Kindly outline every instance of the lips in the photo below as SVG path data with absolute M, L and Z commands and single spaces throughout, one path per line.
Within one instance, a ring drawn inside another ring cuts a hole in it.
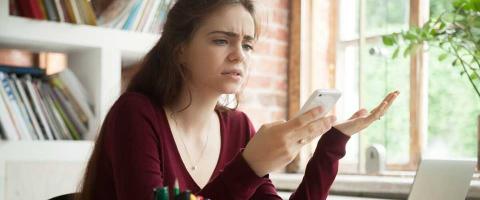
M 243 72 L 241 70 L 237 69 L 234 69 L 230 70 L 226 70 L 221 73 L 223 75 L 232 75 L 239 76 L 243 76 Z

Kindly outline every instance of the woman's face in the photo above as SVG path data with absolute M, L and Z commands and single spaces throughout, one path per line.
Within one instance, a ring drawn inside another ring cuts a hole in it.
M 183 46 L 180 57 L 180 62 L 186 66 L 189 71 L 189 81 L 196 88 L 215 92 L 219 94 L 233 94 L 239 91 L 247 76 L 248 64 L 253 49 L 255 29 L 254 20 L 250 13 L 241 5 L 228 5 L 213 13 L 203 21 L 189 42 Z

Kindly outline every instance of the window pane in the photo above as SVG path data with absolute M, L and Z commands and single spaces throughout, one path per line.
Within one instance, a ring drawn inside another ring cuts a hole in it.
M 347 119 L 359 108 L 358 75 L 358 54 L 359 56 L 358 43 L 341 43 L 338 45 L 336 75 L 336 88 L 342 91 L 342 96 L 335 106 L 337 118 L 342 120 Z M 358 154 L 358 136 L 354 135 L 347 144 L 345 157 L 340 160 L 340 171 L 344 173 L 347 172 L 357 172 Z
M 379 121 L 375 122 L 361 134 L 365 139 L 366 148 L 373 144 L 380 144 L 384 146 L 386 150 L 386 157 L 387 163 L 403 164 L 408 162 L 409 158 L 409 90 L 410 63 L 409 58 L 401 58 L 393 60 L 390 57 L 391 53 L 385 52 L 392 49 L 384 49 L 380 39 L 367 44 L 365 50 L 370 52 L 364 54 L 364 64 L 362 65 L 361 94 L 363 107 L 370 110 L 377 106 L 390 91 L 399 90 L 401 94 L 390 108 L 386 115 Z
M 409 11 L 409 1 L 395 0 L 396 1 L 388 0 L 365 0 L 366 6 L 365 4 L 366 14 L 365 18 L 366 30 L 366 35 L 376 35 L 398 31 L 399 31 L 408 27 Z
M 456 158 L 460 157 L 467 158 L 475 158 L 477 153 L 477 116 L 480 115 L 480 100 L 477 96 L 466 75 L 460 76 L 460 69 L 451 66 L 452 58 L 440 62 L 437 58 L 443 52 L 439 49 L 431 48 L 429 53 L 430 57 L 429 64 L 429 113 L 428 134 L 426 155 L 434 157 L 445 157 Z
M 440 15 L 441 13 L 447 10 L 449 10 L 453 9 L 451 5 L 453 0 L 430 0 L 430 16 L 435 17 L 441 16 Z
M 357 39 L 359 34 L 359 0 L 340 0 L 339 3 L 339 40 L 342 41 Z

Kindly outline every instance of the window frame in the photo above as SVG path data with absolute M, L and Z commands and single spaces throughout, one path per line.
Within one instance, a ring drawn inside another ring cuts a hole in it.
M 312 53 L 319 52 L 318 48 L 313 45 L 306 47 L 302 44 L 306 43 L 311 44 L 316 44 L 321 38 L 315 37 L 310 34 L 306 34 L 303 32 L 315 30 L 318 23 L 313 10 L 317 8 L 314 0 L 307 1 L 291 1 L 290 36 L 290 49 L 288 75 L 288 119 L 291 119 L 299 109 L 302 97 L 306 95 L 306 91 L 311 90 L 313 84 L 310 76 L 306 82 L 301 75 L 302 70 L 312 70 L 313 66 L 317 66 L 312 58 Z M 416 52 L 411 54 L 410 65 L 410 87 L 409 112 L 410 118 L 409 127 L 410 143 L 408 164 L 387 164 L 387 170 L 400 171 L 411 170 L 415 170 L 421 158 L 421 154 L 426 146 L 426 138 L 428 123 L 428 54 L 424 52 L 422 47 Z M 367 41 L 376 40 L 384 33 L 365 35 L 365 0 L 359 0 L 360 4 L 360 16 L 359 33 L 358 38 L 349 38 L 345 40 L 339 40 L 338 32 L 339 14 L 340 14 L 338 1 L 330 1 L 332 9 L 330 15 L 334 18 L 329 20 L 329 35 L 333 35 L 328 38 L 327 63 L 328 78 L 327 87 L 335 87 L 335 83 L 337 47 L 341 45 L 345 46 L 349 43 L 358 43 L 359 51 L 359 76 L 360 76 L 363 62 L 361 54 L 366 52 L 365 49 Z M 409 26 L 420 26 L 428 20 L 429 16 L 429 0 L 409 0 Z M 302 171 L 302 167 L 307 159 L 302 159 L 305 155 L 309 156 L 315 148 L 307 148 L 307 152 L 303 151 L 286 169 L 287 172 L 297 172 Z M 357 166 L 357 173 L 362 173 L 365 160 L 364 153 L 365 145 L 362 146 L 362 134 L 359 134 L 359 149 Z M 354 168 L 354 165 L 347 164 L 345 168 L 350 169 Z M 359 84 L 359 96 L 362 92 Z M 363 105 L 360 99 L 359 106 Z

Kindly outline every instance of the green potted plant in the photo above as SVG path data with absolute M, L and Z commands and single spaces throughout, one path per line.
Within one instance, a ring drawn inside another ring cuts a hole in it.
M 392 57 L 395 58 L 403 51 L 403 55 L 406 56 L 413 52 L 424 43 L 428 43 L 429 45 L 438 47 L 445 52 L 437 57 L 441 61 L 445 60 L 448 56 L 454 57 L 454 61 L 451 63 L 454 67 L 458 67 L 462 70 L 460 74 L 468 77 L 468 79 L 477 95 L 480 99 L 480 6 L 480 0 L 456 0 L 452 2 L 454 9 L 445 11 L 439 16 L 431 19 L 421 27 L 413 27 L 408 30 L 397 33 L 390 34 L 383 37 L 383 43 L 387 46 L 395 47 Z
M 455 0 L 451 2 L 453 9 L 448 9 L 443 12 L 437 17 L 432 17 L 421 27 L 412 27 L 408 30 L 387 35 L 382 38 L 384 45 L 389 46 L 394 48 L 392 57 L 395 58 L 402 54 L 406 56 L 415 51 L 424 44 L 428 44 L 429 47 L 438 47 L 444 52 L 437 57 L 438 61 L 445 61 L 449 57 L 454 61 L 449 61 L 453 67 L 459 69 L 461 77 L 466 77 L 480 101 L 480 0 Z M 478 136 L 480 136 L 480 114 L 478 117 Z M 480 143 L 478 148 L 480 150 Z

